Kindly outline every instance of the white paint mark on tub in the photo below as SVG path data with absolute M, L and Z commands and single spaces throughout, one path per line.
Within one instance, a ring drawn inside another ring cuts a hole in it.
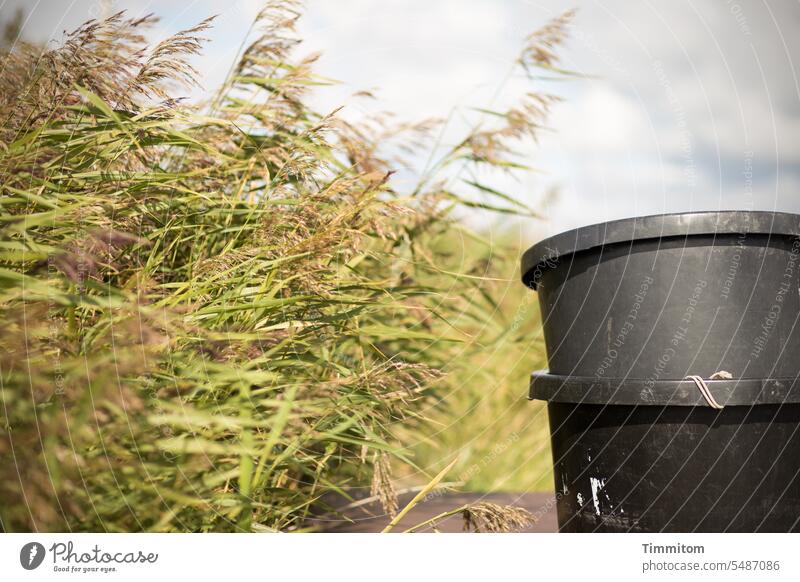
M 605 480 L 601 478 L 590 477 L 590 482 L 592 493 L 593 502 L 595 510 L 596 515 L 600 516 L 600 507 L 598 495 L 599 491 L 601 491 L 605 484 Z
M 584 502 L 581 493 L 578 493 L 577 496 L 577 501 L 580 506 L 583 506 Z
M 567 477 L 565 473 L 562 473 L 562 490 L 564 495 L 568 495 L 569 491 L 567 483 Z

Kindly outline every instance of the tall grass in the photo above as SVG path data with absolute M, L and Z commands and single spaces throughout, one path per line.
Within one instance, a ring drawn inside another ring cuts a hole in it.
M 213 103 L 193 105 L 176 98 L 197 77 L 189 59 L 200 51 L 210 19 L 149 48 L 144 34 L 155 18 L 130 19 L 124 13 L 82 25 L 53 50 L 19 43 L 5 52 L 0 77 L 0 398 L 0 516 L 3 531 L 286 531 L 306 528 L 323 495 L 370 483 L 390 513 L 397 510 L 390 469 L 399 464 L 415 467 L 402 436 L 431 430 L 423 414 L 453 382 L 453 362 L 475 363 L 495 337 L 473 338 L 468 321 L 483 322 L 498 308 L 485 286 L 487 269 L 478 255 L 456 272 L 443 268 L 453 253 L 440 243 L 461 227 L 451 214 L 460 203 L 525 213 L 518 203 L 480 183 L 470 186 L 452 179 L 463 165 L 521 171 L 514 145 L 537 134 L 553 99 L 533 92 L 508 111 L 500 111 L 445 151 L 412 192 L 399 191 L 392 180 L 393 152 L 412 143 L 426 147 L 435 124 L 425 121 L 376 131 L 372 124 L 354 125 L 308 107 L 309 91 L 326 82 L 313 74 L 313 58 L 296 58 L 296 2 L 270 2 L 256 19 L 261 36 L 247 48 Z M 553 69 L 553 55 L 569 16 L 531 36 L 519 63 L 527 68 Z M 461 191 L 477 189 L 497 202 L 476 202 Z
M 410 429 L 404 440 L 411 443 L 415 461 L 425 467 L 440 467 L 453 455 L 459 455 L 448 479 L 462 484 L 463 489 L 482 492 L 499 491 L 517 492 L 552 491 L 553 486 L 549 428 L 544 403 L 527 401 L 527 388 L 531 371 L 547 367 L 536 295 L 520 284 L 513 274 L 517 273 L 519 252 L 511 232 L 491 233 L 491 242 L 442 240 L 437 243 L 444 248 L 459 248 L 447 259 L 454 271 L 459 264 L 484 264 L 480 290 L 494 302 L 494 308 L 482 322 L 462 322 L 463 326 L 482 343 L 483 350 L 471 352 L 466 366 L 457 366 L 452 369 L 446 385 L 439 390 L 437 401 L 425 412 L 429 423 L 424 431 Z

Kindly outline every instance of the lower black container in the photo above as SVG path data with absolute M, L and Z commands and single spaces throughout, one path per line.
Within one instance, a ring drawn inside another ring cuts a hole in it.
M 707 381 L 708 388 L 724 409 L 711 409 L 692 381 L 619 381 L 556 376 L 545 373 L 533 374 L 530 397 L 548 401 L 560 532 L 800 532 L 800 379 L 734 380 Z

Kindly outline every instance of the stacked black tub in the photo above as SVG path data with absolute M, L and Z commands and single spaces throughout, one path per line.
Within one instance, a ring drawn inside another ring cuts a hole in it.
M 773 532 L 800 531 L 800 252 L 800 216 L 785 213 L 728 211 L 648 216 L 594 225 L 556 235 L 530 248 L 522 258 L 523 282 L 538 292 L 550 370 L 532 375 L 530 397 L 548 401 L 560 531 L 704 531 Z M 701 387 L 687 375 L 704 379 Z M 708 388 L 711 398 L 704 396 L 700 387 Z

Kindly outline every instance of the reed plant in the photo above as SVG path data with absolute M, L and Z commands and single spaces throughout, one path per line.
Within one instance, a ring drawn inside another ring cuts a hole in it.
M 390 514 L 397 511 L 391 467 L 407 466 L 424 480 L 428 470 L 415 464 L 405 439 L 431 431 L 425 412 L 442 399 L 459 368 L 477 364 L 494 338 L 470 333 L 498 311 L 490 283 L 498 275 L 479 252 L 450 270 L 453 235 L 468 232 L 453 214 L 458 206 L 532 215 L 523 203 L 476 180 L 459 178 L 462 167 L 526 171 L 514 151 L 540 131 L 554 98 L 532 91 L 509 110 L 485 113 L 487 120 L 444 151 L 413 188 L 399 189 L 393 176 L 397 152 L 430 147 L 437 123 L 355 124 L 309 107 L 312 92 L 328 82 L 313 73 L 314 57 L 298 57 L 295 26 L 302 7 L 290 0 L 267 3 L 255 22 L 257 33 L 210 104 L 179 99 L 198 78 L 191 59 L 201 51 L 211 18 L 150 47 L 146 37 L 155 17 L 131 18 L 124 13 L 84 24 L 53 49 L 17 42 L 5 46 L 0 67 L 0 466 L 0 521 L 5 531 L 299 531 L 315 527 L 311 518 L 330 495 L 348 496 L 350 488 L 371 485 Z M 526 69 L 555 71 L 555 52 L 570 17 L 566 14 L 529 38 L 519 64 Z M 484 528 L 496 521 L 473 512 Z

